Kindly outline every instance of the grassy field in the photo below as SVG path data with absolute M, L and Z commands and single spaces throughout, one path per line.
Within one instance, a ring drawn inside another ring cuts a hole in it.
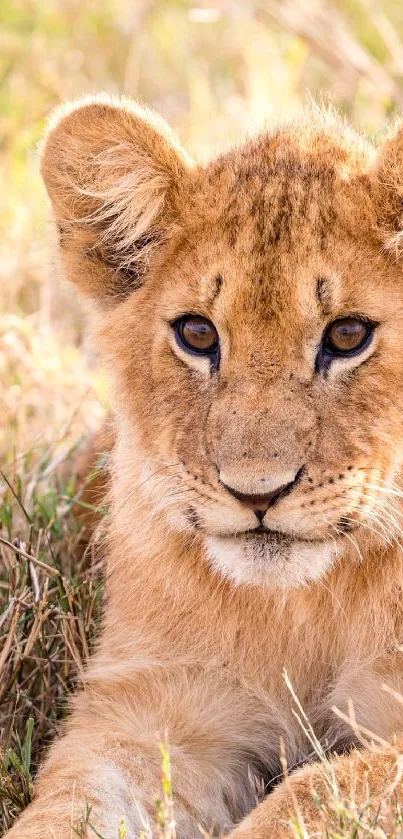
M 64 285 L 53 262 L 48 208 L 38 172 L 37 146 L 50 110 L 60 101 L 99 89 L 132 95 L 160 110 L 174 125 L 187 149 L 202 159 L 215 150 L 278 118 L 293 114 L 309 96 L 334 102 L 357 126 L 372 136 L 382 131 L 386 121 L 403 107 L 403 4 L 397 0 L 341 0 L 337 2 L 227 0 L 193 3 L 182 0 L 47 0 L 0 0 L 0 177 L 2 199 L 0 205 L 0 686 L 0 834 L 7 829 L 32 796 L 32 780 L 41 754 L 54 735 L 66 709 L 66 697 L 86 661 L 96 630 L 102 599 L 102 567 L 94 552 L 81 550 L 82 531 L 71 511 L 76 489 L 74 475 L 61 479 L 60 474 L 88 434 L 99 425 L 108 402 L 108 384 L 98 367 L 76 292 Z M 402 836 L 400 810 L 391 804 L 388 832 L 357 813 L 348 816 L 328 815 L 328 836 Z

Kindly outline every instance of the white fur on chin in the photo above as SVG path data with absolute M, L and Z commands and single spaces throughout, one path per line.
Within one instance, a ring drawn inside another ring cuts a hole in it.
M 309 582 L 320 578 L 327 572 L 337 557 L 337 548 L 334 542 L 313 543 L 296 541 L 285 550 L 279 550 L 278 554 L 274 554 L 265 557 L 258 553 L 254 555 L 249 546 L 239 537 L 226 537 L 205 535 L 205 544 L 210 562 L 218 572 L 231 580 L 236 585 L 246 584 L 284 588 L 291 588 L 305 585 Z

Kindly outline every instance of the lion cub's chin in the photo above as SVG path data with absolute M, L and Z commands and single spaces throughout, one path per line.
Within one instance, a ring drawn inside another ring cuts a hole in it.
M 237 585 L 244 584 L 286 588 L 302 586 L 323 576 L 335 561 L 338 551 L 335 543 L 324 541 L 307 542 L 278 534 L 256 535 L 246 533 L 230 536 L 205 535 L 205 544 L 210 561 L 214 568 Z

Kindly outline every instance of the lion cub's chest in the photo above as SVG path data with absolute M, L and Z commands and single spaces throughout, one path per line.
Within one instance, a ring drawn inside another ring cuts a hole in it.
M 317 760 L 320 748 L 327 754 L 342 754 L 361 744 L 349 721 L 352 702 L 356 721 L 365 729 L 387 738 L 403 728 L 403 710 L 396 702 L 392 708 L 383 688 L 384 668 L 379 668 L 379 658 L 376 667 L 359 662 L 353 663 L 343 662 L 338 667 L 307 661 L 305 668 L 287 661 L 288 687 L 282 669 L 277 674 L 272 666 L 247 684 L 246 676 L 237 684 L 245 702 L 244 717 L 250 723 L 244 727 L 245 740 L 242 747 L 247 760 L 266 791 L 274 786 L 283 776 L 280 744 L 283 743 L 289 772 L 306 763 Z M 241 730 L 241 725 L 237 730 L 237 739 Z M 314 736 L 308 731 L 311 725 Z

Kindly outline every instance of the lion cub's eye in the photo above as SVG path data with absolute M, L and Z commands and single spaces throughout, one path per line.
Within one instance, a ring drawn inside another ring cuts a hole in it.
M 207 319 L 201 316 L 193 315 L 184 315 L 176 321 L 173 324 L 177 341 L 180 347 L 186 351 L 194 354 L 210 356 L 216 356 L 219 348 L 219 339 L 217 331 L 213 324 Z
M 362 350 L 367 346 L 373 331 L 374 326 L 370 322 L 351 317 L 339 319 L 330 324 L 325 333 L 322 344 L 324 353 L 329 356 L 349 356 Z

